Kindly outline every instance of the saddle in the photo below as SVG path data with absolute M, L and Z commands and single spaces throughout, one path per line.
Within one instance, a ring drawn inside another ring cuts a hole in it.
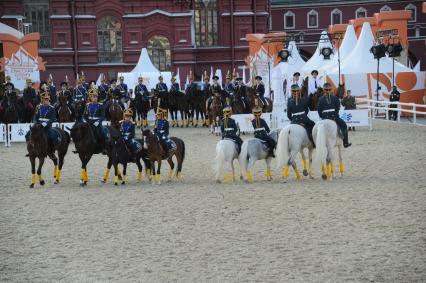
M 53 143 L 55 146 L 61 143 L 62 139 L 62 135 L 60 130 L 58 128 L 54 127 L 50 129 L 50 136 L 52 139 Z

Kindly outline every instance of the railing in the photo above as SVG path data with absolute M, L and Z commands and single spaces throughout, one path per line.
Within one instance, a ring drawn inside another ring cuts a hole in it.
M 378 116 L 376 112 L 381 110 L 385 112 L 386 121 L 389 117 L 389 111 L 397 111 L 397 121 L 401 123 L 401 113 L 411 113 L 413 121 L 411 123 L 419 125 L 425 125 L 417 122 L 417 118 L 420 114 L 426 116 L 426 104 L 406 103 L 402 102 L 380 101 L 370 99 L 362 98 L 356 98 L 357 108 L 362 109 L 370 109 L 370 115 L 374 120 Z M 391 108 L 390 105 L 397 105 L 397 108 Z M 358 104 L 358 102 L 365 103 L 367 104 Z M 424 111 L 418 111 L 419 108 Z M 407 110 L 407 106 L 409 107 Z

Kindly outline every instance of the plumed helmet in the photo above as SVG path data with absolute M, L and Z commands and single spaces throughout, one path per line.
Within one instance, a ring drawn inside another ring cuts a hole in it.
M 90 97 L 95 96 L 97 97 L 98 96 L 98 92 L 97 89 L 93 88 L 91 88 L 88 92 L 88 96 Z
M 132 117 L 133 116 L 133 112 L 131 108 L 129 108 L 125 110 L 123 114 L 125 116 Z

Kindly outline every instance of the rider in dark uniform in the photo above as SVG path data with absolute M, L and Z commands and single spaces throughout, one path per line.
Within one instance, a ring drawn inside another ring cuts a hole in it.
M 254 130 L 254 137 L 266 142 L 268 146 L 269 150 L 269 154 L 273 157 L 275 157 L 274 155 L 274 151 L 276 144 L 276 143 L 269 135 L 270 129 L 265 120 L 261 118 L 262 112 L 262 108 L 258 106 L 255 106 L 252 111 L 252 112 L 255 117 L 252 121 L 252 123 Z
M 237 77 L 236 80 L 237 84 L 234 88 L 234 98 L 237 93 L 241 98 L 241 99 L 246 106 L 247 104 L 247 91 L 246 86 L 245 86 L 241 77 Z
M 80 78 L 77 83 L 77 87 L 74 90 L 73 98 L 74 102 L 81 101 L 84 103 L 86 102 L 87 92 L 87 90 L 85 86 L 83 85 L 84 81 L 84 80 Z
M 32 104 L 30 105 L 26 105 L 23 107 L 28 107 L 33 109 L 35 109 L 31 107 L 34 107 L 39 104 L 39 100 L 37 96 L 36 90 L 33 88 L 31 79 L 27 79 L 26 81 L 27 87 L 24 89 L 23 94 L 24 100 Z
M 168 88 L 166 84 L 163 81 L 163 77 L 160 75 L 158 79 L 159 79 L 159 81 L 156 85 L 156 89 L 158 92 L 160 96 L 161 97 L 165 97 L 164 95 L 168 92 Z
M 312 130 L 315 124 L 307 115 L 309 111 L 307 97 L 301 97 L 300 88 L 298 84 L 292 84 L 291 89 L 292 97 L 288 99 L 287 106 L 287 116 L 291 123 L 292 124 L 298 124 L 302 126 L 306 129 L 308 136 L 315 148 L 315 146 L 312 135 Z
M 222 89 L 219 83 L 218 82 L 219 77 L 215 75 L 214 77 L 213 75 L 213 83 L 214 84 L 210 85 L 210 90 L 209 92 L 210 96 L 208 97 L 207 104 L 207 109 L 210 109 L 210 106 L 213 100 L 213 96 L 217 95 L 221 95 L 221 92 L 222 94 Z M 223 106 L 224 104 L 224 98 L 221 96 L 221 102 Z
M 102 79 L 101 84 L 98 88 L 99 96 L 99 101 L 103 103 L 107 100 L 108 94 L 109 86 L 107 82 L 107 80 L 103 75 Z
M 265 87 L 261 76 L 256 76 L 255 78 L 256 82 L 256 86 L 254 87 L 256 95 L 256 97 L 257 95 L 262 102 L 264 108 L 267 104 L 264 96 L 265 92 Z
M 50 96 L 51 99 L 50 100 L 51 104 L 55 104 L 57 101 L 57 94 L 56 87 L 53 82 L 53 78 L 51 74 L 50 74 L 47 82 L 48 84 L 48 89 Z
M 180 92 L 180 88 L 179 83 L 176 82 L 176 77 L 173 75 L 171 79 L 171 83 L 172 83 L 170 90 L 170 92 Z
M 318 108 L 318 114 L 321 119 L 327 119 L 334 120 L 342 132 L 343 136 L 343 143 L 345 148 L 346 148 L 352 145 L 348 141 L 348 132 L 346 123 L 339 117 L 340 102 L 338 98 L 331 93 L 331 86 L 329 83 L 325 83 L 323 87 L 324 89 L 324 95 L 319 99 Z
M 233 82 L 230 80 L 232 79 L 230 71 L 229 70 L 226 76 L 226 80 L 225 84 L 224 89 L 227 94 L 228 97 L 232 99 L 233 97 L 235 86 Z
M 389 99 L 390 102 L 399 102 L 400 100 L 400 92 L 398 91 L 396 86 L 393 86 Z M 398 116 L 398 111 L 391 110 L 390 112 L 389 110 L 389 119 L 392 120 L 396 121 Z M 389 108 L 394 108 L 392 109 L 398 108 L 398 105 L 396 104 L 391 104 L 390 103 Z
M 237 147 L 237 151 L 239 155 L 243 141 L 239 136 L 240 131 L 239 130 L 238 126 L 235 121 L 235 120 L 230 117 L 232 114 L 232 109 L 230 106 L 226 106 L 223 110 L 223 118 L 221 124 L 222 139 L 223 139 L 227 138 L 232 140 L 236 143 Z
M 102 126 L 102 123 L 105 118 L 105 114 L 104 107 L 101 103 L 98 102 L 98 94 L 96 89 L 89 89 L 89 96 L 90 102 L 86 106 L 84 113 L 84 118 L 93 128 L 96 134 L 98 143 L 100 144 L 101 148 L 104 148 L 105 143 L 105 139 Z
M 42 125 L 48 137 L 49 153 L 53 153 L 54 149 L 54 145 L 59 141 L 55 133 L 52 128 L 52 123 L 56 121 L 56 113 L 54 107 L 50 105 L 50 97 L 48 92 L 41 92 L 40 97 L 42 101 L 40 105 L 37 106 L 35 116 L 34 114 L 33 121 L 34 123 Z M 28 132 L 26 136 L 27 142 L 29 137 L 30 132 Z
M 147 88 L 145 84 L 143 84 L 143 77 L 140 76 L 138 79 L 138 84 L 135 88 L 135 98 L 140 97 L 144 100 L 147 101 L 149 100 L 149 93 Z
M 120 99 L 121 95 L 120 89 L 117 85 L 117 81 L 116 79 L 112 79 L 110 82 L 110 87 L 108 91 L 108 96 L 105 102 L 104 108 L 106 113 L 109 113 L 109 108 L 111 103 L 111 99 L 113 99 L 117 101 L 122 109 L 123 111 L 125 108 L 125 107 L 123 103 L 122 103 Z
M 154 133 L 158 138 L 165 152 L 166 156 L 168 156 L 169 152 L 169 147 L 168 143 L 169 139 L 168 137 L 169 133 L 169 125 L 168 121 L 164 118 L 164 114 L 167 113 L 167 109 L 163 109 L 158 106 L 157 111 L 156 117 L 157 119 L 155 123 L 154 132 Z M 160 105 L 160 101 L 159 100 L 158 105 Z
M 118 88 L 120 89 L 120 93 L 121 97 L 119 98 L 127 98 L 128 96 L 128 88 L 127 84 L 124 83 L 124 77 L 122 76 L 119 77 L 119 81 Z
M 123 139 L 133 155 L 135 155 L 142 150 L 142 147 L 140 143 L 135 140 L 135 124 L 132 120 L 133 115 L 133 111 L 130 109 L 126 109 L 123 114 L 124 118 L 121 122 L 120 129 Z
M 64 82 L 61 82 L 60 87 L 61 85 L 61 90 L 57 93 L 59 98 L 61 95 L 62 96 L 66 96 L 67 98 L 67 105 L 73 116 L 75 113 L 74 106 L 73 108 L 72 101 L 72 96 L 70 90 L 69 92 L 68 84 L 65 80 Z M 55 105 L 55 109 L 58 113 L 59 110 L 59 99 Z

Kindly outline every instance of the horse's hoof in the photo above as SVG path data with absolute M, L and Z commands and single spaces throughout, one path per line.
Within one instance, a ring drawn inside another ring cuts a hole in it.
M 222 182 L 220 180 L 216 180 L 216 183 L 220 184 Z
M 43 180 L 41 180 L 40 183 L 41 186 L 44 186 L 45 185 L 45 181 Z
M 29 188 L 34 188 L 34 184 L 30 184 Z
M 83 181 L 81 184 L 80 182 L 80 187 L 84 187 L 85 185 L 85 183 Z
M 59 182 L 60 181 L 56 180 L 55 179 L 54 184 L 59 184 Z
M 121 185 L 125 185 L 126 183 L 127 182 L 123 181 L 122 180 Z
M 307 169 L 303 170 L 303 174 L 304 176 L 308 176 L 309 175 L 307 170 L 305 170 Z
M 117 186 L 118 186 L 118 183 L 115 182 L 114 185 Z
M 100 181 L 103 183 L 106 183 L 107 181 L 108 180 L 104 179 Z
M 327 176 L 324 174 L 323 173 L 322 178 L 323 180 L 327 180 Z

